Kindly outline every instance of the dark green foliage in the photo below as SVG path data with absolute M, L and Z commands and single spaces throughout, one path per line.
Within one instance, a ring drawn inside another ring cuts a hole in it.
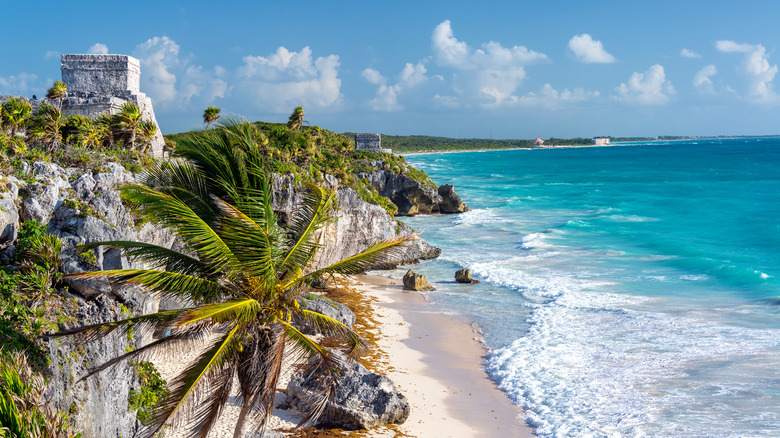
M 140 391 L 130 390 L 128 400 L 128 407 L 130 411 L 135 411 L 138 419 L 143 425 L 148 425 L 154 417 L 156 413 L 156 406 L 170 394 L 166 381 L 161 376 L 152 363 L 147 361 L 142 361 L 133 364 L 139 376 L 139 380 L 141 387 Z
M 61 278 L 59 256 L 61 249 L 61 241 L 55 236 L 46 233 L 46 228 L 34 220 L 22 222 L 16 244 L 17 250 L 14 257 L 13 265 L 0 267 L 0 337 L 5 348 L 11 351 L 26 351 L 33 362 L 37 365 L 43 365 L 48 361 L 38 337 L 46 330 L 56 328 L 59 323 L 64 321 L 62 310 L 70 304 L 55 289 Z

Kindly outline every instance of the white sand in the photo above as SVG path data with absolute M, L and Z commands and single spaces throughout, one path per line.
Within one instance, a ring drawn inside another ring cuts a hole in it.
M 389 361 L 386 372 L 410 401 L 411 413 L 405 423 L 394 428 L 381 427 L 359 434 L 368 437 L 396 437 L 398 432 L 411 437 L 456 437 L 460 438 L 481 437 L 533 437 L 530 428 L 518 419 L 520 412 L 483 372 L 480 368 L 485 349 L 476 330 L 465 322 L 431 312 L 422 295 L 404 290 L 399 281 L 375 276 L 356 276 L 350 282 L 353 287 L 375 299 L 372 304 L 378 335 L 377 346 Z M 231 438 L 240 409 L 234 403 L 229 403 L 208 438 Z M 175 362 L 158 357 L 151 360 L 166 380 L 177 374 L 196 353 L 192 352 L 185 356 L 178 356 Z M 269 423 L 269 429 L 289 429 L 295 426 L 300 418 L 298 412 L 275 409 Z M 182 430 L 169 430 L 165 434 L 166 438 L 178 438 L 184 436 Z M 286 388 L 290 373 L 281 377 L 278 388 Z M 286 397 L 284 393 L 277 392 L 277 407 Z

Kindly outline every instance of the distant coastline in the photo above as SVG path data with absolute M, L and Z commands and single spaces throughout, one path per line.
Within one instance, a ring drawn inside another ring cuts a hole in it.
M 474 149 L 467 148 L 461 149 L 430 150 L 409 152 L 399 151 L 394 151 L 397 155 L 406 156 L 429 154 L 451 153 L 474 152 L 502 151 L 523 150 L 545 150 L 556 149 L 579 148 L 605 148 L 619 146 L 629 146 L 639 144 L 666 143 L 675 142 L 687 142 L 701 140 L 738 139 L 775 138 L 780 138 L 780 134 L 774 135 L 760 135 L 726 136 L 694 137 L 671 137 L 655 138 L 643 140 L 628 140 L 614 141 L 607 145 L 583 144 L 564 144 L 538 147 L 534 146 L 528 147 L 517 147 Z

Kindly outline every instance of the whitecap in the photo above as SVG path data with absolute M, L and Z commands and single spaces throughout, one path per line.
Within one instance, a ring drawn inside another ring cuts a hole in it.
M 506 220 L 496 215 L 488 209 L 474 209 L 463 213 L 457 214 L 452 221 L 453 225 L 470 225 L 507 222 Z

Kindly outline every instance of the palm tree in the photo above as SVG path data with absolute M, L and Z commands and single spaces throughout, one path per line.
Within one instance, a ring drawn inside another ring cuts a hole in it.
M 3 105 L 3 117 L 2 121 L 4 127 L 12 138 L 16 136 L 17 132 L 25 128 L 29 120 L 32 113 L 32 106 L 28 100 L 12 97 L 11 97 Z
M 117 126 L 120 132 L 129 137 L 131 150 L 135 150 L 135 142 L 142 120 L 142 114 L 137 105 L 131 102 L 127 102 L 122 105 L 119 113 L 114 116 Z
M 62 139 L 62 129 L 64 125 L 59 109 L 47 103 L 43 103 L 39 108 L 34 115 L 30 126 L 27 133 L 29 138 L 35 141 L 48 145 L 47 148 L 49 152 L 53 151 L 59 146 Z
M 297 106 L 294 110 L 289 117 L 287 125 L 290 130 L 300 131 L 304 122 L 304 112 L 302 106 Z
M 58 109 L 61 111 L 63 101 L 67 96 L 67 88 L 65 84 L 61 81 L 54 81 L 52 87 L 47 91 L 46 98 L 58 101 Z
M 127 269 L 71 274 L 78 278 L 108 277 L 120 284 L 137 284 L 158 295 L 193 302 L 194 306 L 64 331 L 60 335 L 81 333 L 87 340 L 116 331 L 125 334 L 131 325 L 136 330 L 169 330 L 170 334 L 95 368 L 90 375 L 121 361 L 154 351 L 171 354 L 198 341 L 208 344 L 183 372 L 170 382 L 171 395 L 161 402 L 143 434 L 150 437 L 167 424 L 186 425 L 192 429 L 191 436 L 206 437 L 231 394 L 237 392 L 241 407 L 233 437 L 242 437 L 247 430 L 262 430 L 272 409 L 277 384 L 286 351 L 311 359 L 308 371 L 313 373 L 323 392 L 322 404 L 303 420 L 302 425 L 320 414 L 333 390 L 340 365 L 338 358 L 289 323 L 296 314 L 322 328 L 329 335 L 345 338 L 348 352 L 357 356 L 366 345 L 352 330 L 332 318 L 299 307 L 298 300 L 311 280 L 332 274 L 360 272 L 389 255 L 400 243 L 413 237 L 409 236 L 378 242 L 356 255 L 321 269 L 311 269 L 311 263 L 319 247 L 314 238 L 318 230 L 331 220 L 328 211 L 334 206 L 334 193 L 309 184 L 305 198 L 286 228 L 280 225 L 271 203 L 272 192 L 256 130 L 246 121 L 230 120 L 227 124 L 196 137 L 180 139 L 175 153 L 185 160 L 160 164 L 150 169 L 141 182 L 123 187 L 122 193 L 141 217 L 173 230 L 184 245 L 182 252 L 139 242 L 113 241 L 84 245 L 85 250 L 104 245 L 161 268 L 157 269 Z
M 114 131 L 118 129 L 114 117 L 108 114 L 102 114 L 94 120 L 93 124 L 97 129 L 101 144 L 107 143 L 109 147 L 113 148 L 115 140 L 115 133 Z
M 206 130 L 213 123 L 217 121 L 220 117 L 220 113 L 221 109 L 217 107 L 213 106 L 208 106 L 204 111 L 203 116 L 203 120 L 206 125 Z
M 154 137 L 157 133 L 157 126 L 154 121 L 150 120 L 146 120 L 141 122 L 139 129 L 139 136 L 142 141 L 142 152 L 145 153 L 150 146 L 152 141 Z

